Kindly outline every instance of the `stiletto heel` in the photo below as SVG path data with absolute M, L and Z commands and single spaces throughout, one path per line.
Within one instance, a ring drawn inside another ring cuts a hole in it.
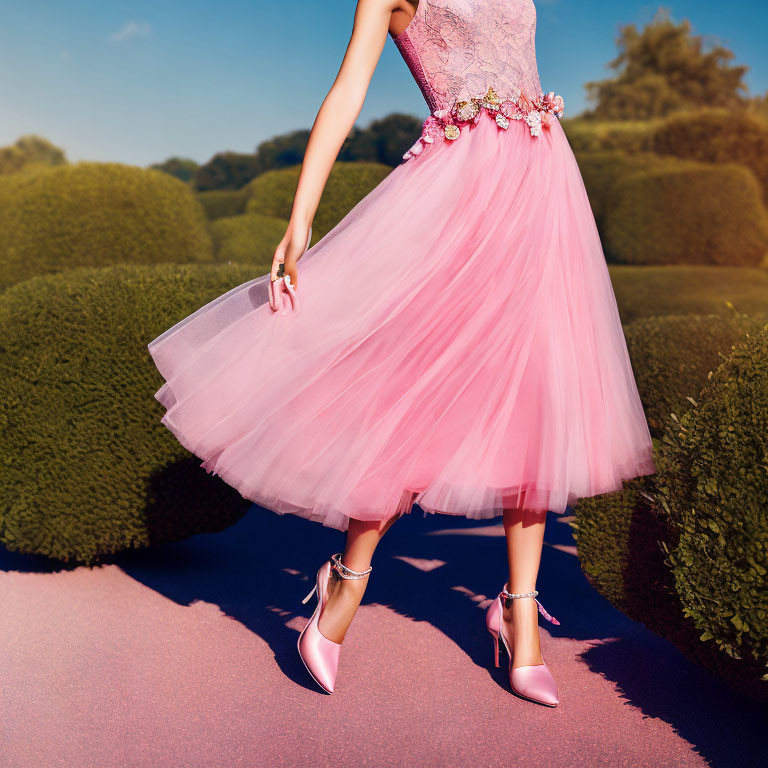
M 497 669 L 500 665 L 499 658 L 499 617 L 496 615 L 499 604 L 498 598 L 492 602 L 487 611 L 486 616 L 486 622 L 487 628 L 492 637 L 494 649 L 494 664 Z
M 315 584 L 312 588 L 312 589 L 305 598 L 301 601 L 303 603 L 301 604 L 306 604 L 317 590 L 317 584 Z
M 365 577 L 372 571 L 372 566 L 361 572 L 351 570 L 341 562 L 341 553 L 337 553 L 318 570 L 315 585 L 306 597 L 302 600 L 302 604 L 306 604 L 313 594 L 317 593 L 318 605 L 299 636 L 297 643 L 298 653 L 312 679 L 326 692 L 330 694 L 334 691 L 341 645 L 324 636 L 319 629 L 319 620 L 328 599 L 328 589 L 332 568 L 342 579 L 357 579 Z
M 497 634 L 491 633 L 494 646 L 494 664 L 496 668 L 500 668 L 499 655 L 499 639 Z
M 513 667 L 512 641 L 504 634 L 503 609 L 503 599 L 534 598 L 539 612 L 549 621 L 558 626 L 560 622 L 548 613 L 536 598 L 538 594 L 537 590 L 527 593 L 517 594 L 508 592 L 506 583 L 499 596 L 491 603 L 486 613 L 486 625 L 494 641 L 494 656 L 495 666 L 499 668 L 499 638 L 509 657 L 508 674 L 512 691 L 521 697 L 536 703 L 552 707 L 556 706 L 559 702 L 556 684 L 542 656 L 542 664 L 517 667 Z

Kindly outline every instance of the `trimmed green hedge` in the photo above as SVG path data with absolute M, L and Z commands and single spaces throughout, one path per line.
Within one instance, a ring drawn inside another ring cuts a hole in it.
M 602 231 L 605 214 L 615 203 L 615 191 L 617 186 L 623 179 L 636 173 L 656 168 L 677 167 L 681 163 L 673 159 L 662 159 L 651 153 L 629 154 L 619 150 L 603 150 L 599 151 L 578 151 L 576 157 L 598 227 Z
M 594 588 L 627 616 L 667 638 L 672 628 L 682 625 L 680 607 L 673 590 L 674 581 L 664 562 L 664 554 L 658 542 L 671 540 L 671 529 L 665 516 L 653 512 L 642 494 L 648 491 L 650 480 L 645 476 L 626 481 L 623 491 L 581 499 L 575 507 L 575 520 L 572 525 L 582 571 Z M 658 455 L 655 449 L 654 461 Z M 697 637 L 691 631 L 691 638 Z
M 749 336 L 745 334 L 726 360 L 698 386 L 693 375 L 681 375 L 677 382 L 683 389 L 675 396 L 682 408 L 665 420 L 662 439 L 653 439 L 656 474 L 632 479 L 620 492 L 579 500 L 573 525 L 582 570 L 594 587 L 619 609 L 675 644 L 682 652 L 757 700 L 768 701 L 768 684 L 760 680 L 768 667 L 766 632 L 768 527 L 764 511 L 768 505 L 766 424 L 768 420 L 768 324 Z M 644 388 L 655 383 L 638 375 L 638 386 L 645 401 L 653 401 L 653 394 Z M 668 398 L 674 376 L 660 390 L 660 398 Z M 645 326 L 652 335 L 656 328 Z
M 738 266 L 758 266 L 765 263 L 768 252 L 768 215 L 762 204 L 760 188 L 754 175 L 746 168 L 736 165 L 711 165 L 692 163 L 685 169 L 679 167 L 650 170 L 636 173 L 621 180 L 614 189 L 615 200 L 606 212 L 604 230 L 607 249 L 624 264 L 704 264 Z
M 684 611 L 702 633 L 703 641 L 711 641 L 730 657 L 756 660 L 768 674 L 768 454 L 768 324 L 762 330 L 750 335 L 715 372 L 694 406 L 666 431 L 654 501 L 666 511 L 679 539 L 669 547 L 669 562 Z M 768 681 L 764 687 L 768 697 Z
M 248 196 L 246 189 L 232 190 L 225 189 L 198 192 L 197 197 L 204 209 L 209 222 L 222 218 L 240 215 L 245 212 Z
M 245 265 L 166 265 L 150 266 L 124 265 L 100 269 L 85 268 L 34 278 L 9 288 L 0 298 L 0 428 L 4 439 L 0 443 L 0 541 L 10 550 L 43 555 L 63 561 L 93 563 L 106 554 L 225 528 L 241 517 L 248 505 L 236 491 L 201 468 L 198 460 L 159 422 L 164 411 L 153 395 L 164 383 L 147 350 L 147 344 L 168 328 L 215 297 L 251 278 L 253 270 Z
M 688 397 L 699 392 L 711 371 L 715 370 L 721 361 L 748 332 L 762 326 L 762 321 L 732 312 L 731 315 L 688 315 L 653 317 L 638 320 L 624 328 L 625 335 L 634 373 L 649 425 L 653 434 L 660 437 L 662 428 L 672 413 L 680 414 L 690 407 Z
M 672 115 L 653 131 L 650 148 L 656 153 L 712 163 L 739 163 L 752 170 L 762 186 L 764 201 L 768 205 L 768 124 L 742 111 L 710 109 L 691 114 Z
M 364 197 L 372 190 L 392 171 L 391 167 L 379 163 L 357 162 L 336 162 L 330 174 L 313 222 L 313 243 L 325 235 Z M 247 212 L 285 219 L 289 219 L 300 172 L 300 165 L 289 168 L 263 173 L 248 185 L 250 199 L 247 206 Z
M 731 315 L 735 306 L 736 311 L 759 317 L 768 317 L 768 270 L 750 268 L 674 265 L 655 267 L 647 266 L 609 265 L 609 271 L 622 322 L 627 323 L 643 317 L 672 314 L 722 314 Z
M 255 273 L 265 273 L 270 271 L 274 252 L 285 234 L 288 226 L 287 220 L 255 214 L 246 214 L 217 220 L 210 226 L 217 260 L 221 262 L 238 262 L 256 266 Z
M 162 172 L 117 164 L 82 163 L 43 170 L 32 174 L 17 174 L 0 177 L 0 289 L 34 276 L 79 266 L 104 266 L 123 262 L 147 264 L 162 262 L 205 262 L 213 259 L 212 245 L 203 210 L 187 185 Z

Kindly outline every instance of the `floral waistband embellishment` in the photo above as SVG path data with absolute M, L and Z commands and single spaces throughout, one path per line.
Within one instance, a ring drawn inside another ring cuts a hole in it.
M 460 137 L 462 125 L 475 125 L 484 112 L 495 119 L 497 125 L 500 129 L 507 130 L 511 120 L 520 120 L 525 122 L 532 137 L 536 138 L 540 136 L 543 129 L 549 129 L 555 118 L 561 118 L 564 111 L 564 102 L 562 97 L 552 92 L 546 94 L 542 93 L 535 99 L 530 99 L 522 94 L 500 98 L 491 86 L 483 97 L 457 101 L 449 108 L 436 110 L 424 122 L 421 135 L 416 142 L 402 157 L 406 160 L 420 154 L 426 144 L 430 144 L 443 140 L 454 141 Z
M 454 140 L 459 138 L 460 134 L 460 130 L 458 126 L 453 124 L 447 124 L 444 128 L 444 134 L 446 139 L 450 140 Z

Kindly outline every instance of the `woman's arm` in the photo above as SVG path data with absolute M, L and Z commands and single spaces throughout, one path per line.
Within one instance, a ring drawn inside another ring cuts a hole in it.
M 402 0 L 359 0 L 354 17 L 353 31 L 338 74 L 319 110 L 311 131 L 294 199 L 289 225 L 285 235 L 275 252 L 272 275 L 275 280 L 278 264 L 284 260 L 285 274 L 290 276 L 292 284 L 297 285 L 296 263 L 306 246 L 309 230 L 328 177 L 344 141 L 349 134 L 361 110 L 369 84 L 385 43 L 393 11 L 401 9 Z

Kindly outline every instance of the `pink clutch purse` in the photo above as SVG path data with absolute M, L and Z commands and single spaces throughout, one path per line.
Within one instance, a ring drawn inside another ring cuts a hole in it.
M 280 263 L 278 270 L 276 280 L 270 280 L 268 287 L 269 297 L 269 305 L 274 312 L 284 315 L 299 310 L 299 303 L 294 286 L 290 283 L 290 276 L 284 274 L 284 264 Z M 312 229 L 310 227 L 306 246 L 302 254 L 308 249 L 312 233 Z

